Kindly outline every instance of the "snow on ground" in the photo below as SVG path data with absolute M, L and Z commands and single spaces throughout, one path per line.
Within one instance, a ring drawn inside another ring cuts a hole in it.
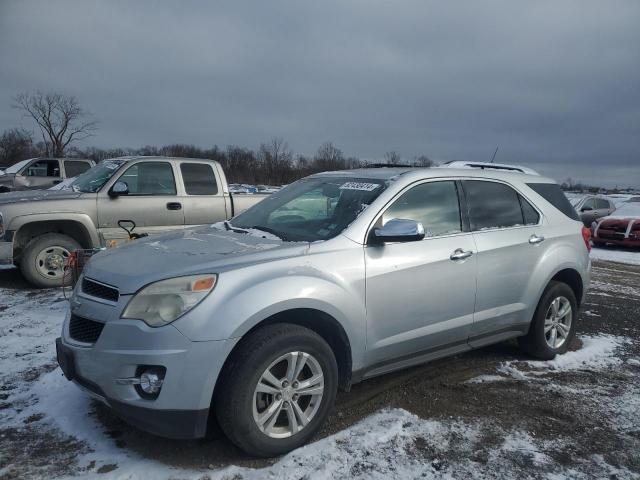
M 640 265 L 640 249 L 623 249 L 606 247 L 608 248 L 601 248 L 593 247 L 590 254 L 592 259 L 616 262 L 629 264 Z
M 628 338 L 604 334 L 594 336 L 581 336 L 582 347 L 578 350 L 572 351 L 548 361 L 511 361 L 505 362 L 498 368 L 499 372 L 517 379 L 529 380 L 536 376 L 546 374 L 550 371 L 557 372 L 563 372 L 579 370 L 596 370 L 610 367 L 622 363 L 621 359 L 616 355 L 619 350 L 632 341 Z
M 93 403 L 77 387 L 66 381 L 55 365 L 54 340 L 58 335 L 68 304 L 57 291 L 29 292 L 0 289 L 0 363 L 0 378 L 4 403 L 0 411 L 0 424 L 6 429 L 20 429 L 30 424 L 57 437 L 75 438 L 74 467 L 70 470 L 74 477 L 139 479 L 156 478 L 214 479 L 383 478 L 446 478 L 463 477 L 507 478 L 519 475 L 524 465 L 531 466 L 540 474 L 578 478 L 615 475 L 632 478 L 632 472 L 618 469 L 598 457 L 591 458 L 583 471 L 568 469 L 550 457 L 559 450 L 569 448 L 573 440 L 559 437 L 552 441 L 533 437 L 531 433 L 517 427 L 507 429 L 496 425 L 490 418 L 466 419 L 452 418 L 441 420 L 422 419 L 402 409 L 385 409 L 338 433 L 297 450 L 262 469 L 233 466 L 221 469 L 201 471 L 171 467 L 118 446 L 96 417 Z M 608 335 L 582 336 L 583 348 L 548 362 L 506 361 L 495 374 L 472 379 L 472 384 L 501 380 L 536 382 L 540 376 L 587 369 L 595 371 L 620 366 L 622 360 L 617 356 L 629 341 L 623 337 Z M 640 392 L 627 392 L 613 402 L 612 419 L 622 425 L 637 425 Z M 4 458 L 0 476 L 12 469 L 11 459 Z M 631 358 L 626 365 L 640 371 Z M 47 477 L 36 470 L 33 474 Z

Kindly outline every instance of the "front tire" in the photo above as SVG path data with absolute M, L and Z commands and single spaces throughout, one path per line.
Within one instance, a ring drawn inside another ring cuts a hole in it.
M 20 269 L 26 281 L 39 288 L 48 288 L 61 287 L 64 282 L 66 286 L 72 281 L 71 276 L 65 274 L 64 266 L 71 252 L 81 248 L 80 244 L 72 238 L 66 235 L 55 233 L 47 233 L 31 240 L 25 248 L 20 261 Z
M 566 352 L 575 335 L 576 324 L 578 309 L 576 298 L 574 292 L 567 284 L 556 281 L 551 281 L 545 290 L 536 309 L 528 334 L 518 339 L 520 347 L 530 355 L 543 360 L 551 360 L 558 354 L 562 354 Z
M 335 401 L 338 373 L 336 359 L 329 345 L 316 333 L 306 328 L 291 324 L 275 324 L 258 329 L 245 339 L 226 367 L 216 392 L 215 409 L 220 426 L 230 440 L 240 448 L 251 455 L 265 457 L 281 455 L 301 446 L 311 439 L 323 425 Z

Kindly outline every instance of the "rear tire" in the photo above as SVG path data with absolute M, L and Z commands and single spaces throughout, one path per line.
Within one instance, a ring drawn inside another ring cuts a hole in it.
M 20 263 L 20 269 L 25 279 L 34 286 L 40 288 L 49 288 L 62 287 L 64 278 L 65 285 L 69 285 L 72 279 L 70 275 L 65 275 L 64 265 L 70 253 L 81 248 L 80 244 L 72 238 L 66 235 L 55 233 L 47 233 L 31 240 L 24 249 Z
M 285 323 L 269 325 L 257 330 L 247 337 L 226 366 L 216 390 L 214 402 L 217 418 L 221 428 L 232 442 L 250 455 L 265 457 L 281 455 L 301 446 L 310 440 L 322 426 L 334 404 L 337 388 L 338 369 L 335 357 L 330 347 L 318 334 L 304 327 Z
M 576 298 L 574 292 L 567 284 L 556 281 L 551 281 L 545 290 L 536 309 L 528 334 L 518 339 L 519 345 L 526 353 L 543 360 L 553 359 L 557 354 L 562 354 L 566 352 L 575 335 L 576 324 L 578 309 Z

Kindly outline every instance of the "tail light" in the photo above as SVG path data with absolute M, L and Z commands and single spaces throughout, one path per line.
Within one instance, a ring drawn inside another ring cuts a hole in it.
M 591 245 L 590 241 L 591 237 L 591 232 L 589 228 L 583 226 L 582 229 L 582 236 L 586 247 L 589 252 L 591 251 Z

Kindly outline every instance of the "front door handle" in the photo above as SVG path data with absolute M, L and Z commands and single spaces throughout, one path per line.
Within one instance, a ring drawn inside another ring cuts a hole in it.
M 462 249 L 458 248 L 450 255 L 450 259 L 454 261 L 459 260 L 463 260 L 472 256 L 473 252 L 469 250 L 470 251 L 466 251 Z
M 544 241 L 546 237 L 542 236 L 538 236 L 534 234 L 529 238 L 529 243 L 532 244 L 538 244 Z
M 177 202 L 170 202 L 166 204 L 166 208 L 169 210 L 181 210 L 182 208 L 182 207 L 181 203 Z

